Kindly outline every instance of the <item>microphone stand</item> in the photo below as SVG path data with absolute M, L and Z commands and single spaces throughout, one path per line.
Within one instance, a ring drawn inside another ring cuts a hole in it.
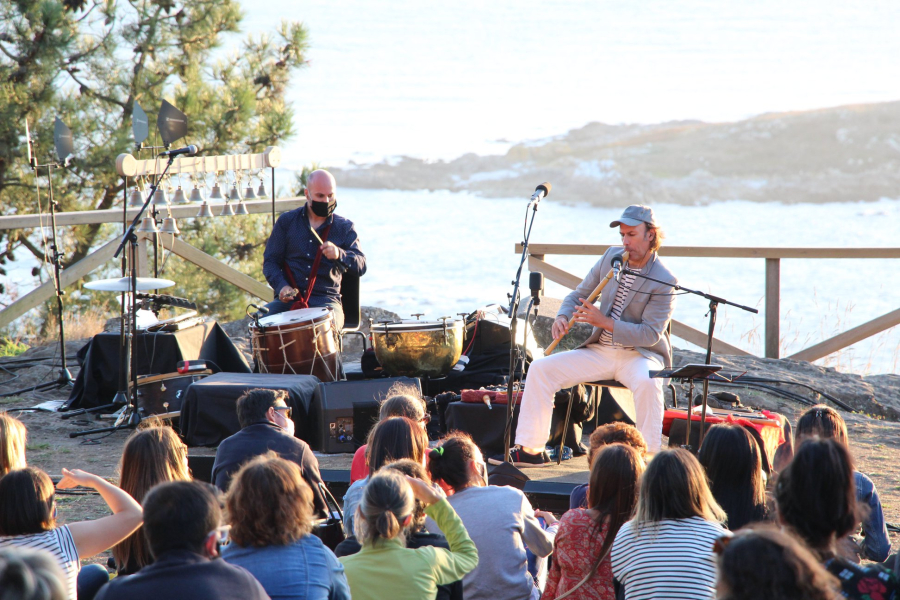
M 507 391 L 507 415 L 504 433 L 504 462 L 511 463 L 509 452 L 511 446 L 512 424 L 514 413 L 516 367 L 518 362 L 517 357 L 518 350 L 517 343 L 517 333 L 518 311 L 521 299 L 520 288 L 520 283 L 522 272 L 528 253 L 529 241 L 539 202 L 539 200 L 530 202 L 532 210 L 530 221 L 526 212 L 527 225 L 525 229 L 525 237 L 520 261 L 515 278 L 512 282 L 513 292 L 508 295 L 510 302 L 508 313 L 510 317 L 510 334 L 511 342 Z M 523 365 L 522 369 L 524 378 L 524 362 L 526 358 L 526 347 L 527 339 L 523 337 Z
M 682 286 L 650 277 L 634 271 L 628 268 L 627 264 L 623 264 L 621 272 L 625 274 L 630 274 L 651 281 L 665 285 L 675 290 L 687 292 L 709 300 L 709 310 L 707 314 L 709 318 L 708 335 L 705 363 L 710 364 L 712 353 L 712 345 L 717 316 L 717 309 L 719 304 L 730 305 L 758 315 L 758 310 L 726 300 L 726 299 Z M 698 449 L 704 439 L 709 386 L 709 379 L 704 377 L 703 382 L 701 417 L 701 422 L 698 443 Z M 689 398 L 688 405 L 686 439 L 686 445 L 690 451 L 690 426 L 692 415 L 693 398 Z
M 52 169 L 61 167 L 59 163 L 52 162 L 43 165 L 37 164 L 36 156 L 32 150 L 32 167 L 37 178 L 38 169 L 46 166 L 48 173 L 48 185 L 51 225 L 50 254 L 50 261 L 53 266 L 54 288 L 57 301 L 57 311 L 60 345 L 61 369 L 58 377 L 55 381 L 47 382 L 26 388 L 3 394 L 1 397 L 16 395 L 27 392 L 49 389 L 55 387 L 74 386 L 74 379 L 67 367 L 67 363 L 63 314 L 64 306 L 62 297 L 65 293 L 61 281 L 61 261 L 62 253 L 59 252 L 56 231 L 56 203 L 53 196 L 52 179 Z
M 147 197 L 138 213 L 126 230 L 113 258 L 118 258 L 127 244 L 129 248 L 130 272 L 131 317 L 127 333 L 126 358 L 124 362 L 129 375 L 125 379 L 130 379 L 131 389 L 128 398 L 129 402 L 113 426 L 69 433 L 69 438 L 104 433 L 112 433 L 124 428 L 135 429 L 142 422 L 138 405 L 138 390 L 136 357 L 137 353 L 135 330 L 136 331 L 137 256 L 138 240 L 135 232 L 136 228 L 148 206 L 153 201 L 153 195 L 177 156 L 170 155 L 165 168 L 160 176 L 153 184 Z

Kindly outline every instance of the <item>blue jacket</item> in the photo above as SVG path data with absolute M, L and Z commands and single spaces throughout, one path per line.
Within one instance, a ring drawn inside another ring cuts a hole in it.
M 242 547 L 233 542 L 222 549 L 222 556 L 225 561 L 245 568 L 259 581 L 272 600 L 351 600 L 350 592 L 343 567 L 333 553 L 315 536 L 310 534 L 287 546 Z
M 865 504 L 869 507 L 869 516 L 862 522 L 864 537 L 860 544 L 863 557 L 876 562 L 882 562 L 887 559 L 891 549 L 891 545 L 880 500 L 873 482 L 866 475 L 854 471 L 857 498 L 857 502 Z

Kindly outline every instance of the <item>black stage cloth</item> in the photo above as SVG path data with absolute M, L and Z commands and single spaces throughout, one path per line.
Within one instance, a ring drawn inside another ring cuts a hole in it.
M 250 368 L 243 356 L 220 326 L 213 321 L 174 332 L 153 332 L 137 331 L 136 336 L 137 359 L 136 364 L 137 375 L 163 374 L 176 372 L 176 364 L 182 360 L 205 359 L 212 361 L 224 372 L 249 373 Z M 78 351 L 78 359 L 82 367 L 76 379 L 74 387 L 63 409 L 91 408 L 112 402 L 119 387 L 120 355 L 120 333 L 100 333 Z
M 236 409 L 236 400 L 247 390 L 258 388 L 287 391 L 288 395 L 287 404 L 293 408 L 292 418 L 295 423 L 295 436 L 308 442 L 312 425 L 308 418 L 310 404 L 319 382 L 317 377 L 309 375 L 257 374 L 217 373 L 191 384 L 187 389 L 180 417 L 181 434 L 188 446 L 216 446 L 223 440 L 240 430 Z

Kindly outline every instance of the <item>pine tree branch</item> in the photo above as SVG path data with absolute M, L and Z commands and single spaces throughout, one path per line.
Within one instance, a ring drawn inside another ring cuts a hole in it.
M 91 89 L 84 83 L 78 79 L 74 72 L 74 69 L 70 67 L 65 70 L 73 80 L 80 86 L 82 93 L 86 93 L 106 102 L 116 105 L 125 110 L 126 106 L 125 103 L 108 96 L 98 93 Z

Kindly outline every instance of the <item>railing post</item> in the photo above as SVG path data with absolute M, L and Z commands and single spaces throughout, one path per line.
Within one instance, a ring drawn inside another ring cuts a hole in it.
M 766 258 L 765 285 L 765 358 L 780 358 L 780 258 Z

